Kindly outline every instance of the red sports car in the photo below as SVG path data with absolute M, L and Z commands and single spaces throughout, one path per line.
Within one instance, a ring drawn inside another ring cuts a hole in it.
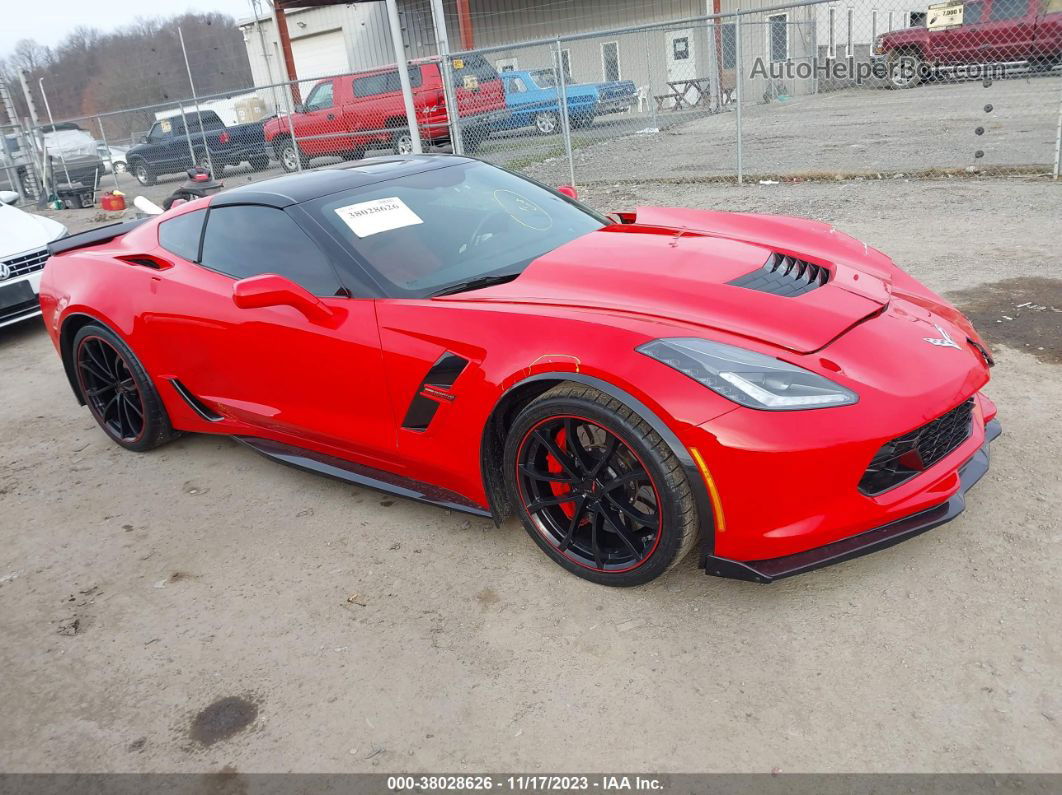
M 607 585 L 637 585 L 657 577 L 695 547 L 709 574 L 766 582 L 882 548 L 950 520 L 964 508 L 964 493 L 987 469 L 988 443 L 999 431 L 994 404 L 980 392 L 988 380 L 991 355 L 966 318 L 879 252 L 825 224 L 793 218 L 681 209 L 643 208 L 606 217 L 551 189 L 475 159 L 432 155 L 365 160 L 247 185 L 175 208 L 158 217 L 93 230 L 55 243 L 39 290 L 45 321 L 76 395 L 115 443 L 140 453 L 186 432 L 228 434 L 268 457 L 345 480 L 501 521 L 515 512 L 544 553 L 576 575 Z

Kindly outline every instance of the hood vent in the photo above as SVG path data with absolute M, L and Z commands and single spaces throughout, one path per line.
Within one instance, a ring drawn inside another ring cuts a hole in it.
M 786 297 L 796 297 L 826 284 L 830 277 L 830 272 L 826 267 L 775 252 L 771 254 L 764 265 L 760 268 L 731 281 L 726 284 Z

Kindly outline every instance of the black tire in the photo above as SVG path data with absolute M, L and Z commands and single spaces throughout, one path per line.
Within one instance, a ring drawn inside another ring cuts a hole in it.
M 161 399 L 151 380 L 131 349 L 114 333 L 102 325 L 91 323 L 80 329 L 74 338 L 70 353 L 79 391 L 93 417 L 111 440 L 129 450 L 144 453 L 180 435 L 173 429 Z M 118 364 L 111 363 L 105 355 L 100 359 L 97 354 L 106 354 L 108 348 L 115 354 Z M 119 386 L 101 387 L 109 379 Z M 139 406 L 139 411 L 131 405 L 135 401 Z
M 341 159 L 348 161 L 355 161 L 364 159 L 366 152 L 366 148 L 358 148 L 351 151 L 345 152 L 340 154 Z
M 309 166 L 309 160 L 293 142 L 290 137 L 284 137 L 274 144 L 274 150 L 284 170 L 289 173 L 299 171 L 300 167 L 304 169 Z
M 699 529 L 693 494 L 683 468 L 662 438 L 628 406 L 591 387 L 565 382 L 526 405 L 508 431 L 504 453 L 505 478 L 511 501 L 530 536 L 551 559 L 573 574 L 596 583 L 620 588 L 648 583 L 675 565 L 693 548 Z M 569 435 L 575 434 L 576 444 L 569 443 Z M 568 462 L 553 455 L 558 451 Z M 642 521 L 630 519 L 636 513 Z
M 551 135 L 559 132 L 561 127 L 558 114 L 550 111 L 538 111 L 533 118 L 533 125 L 536 132 L 541 135 Z
M 265 154 L 256 156 L 250 158 L 248 162 L 252 170 L 259 171 L 267 169 L 269 166 L 270 158 Z
M 129 167 L 134 176 L 141 185 L 148 186 L 156 184 L 157 180 L 157 176 L 144 160 L 136 160 L 129 163 Z
M 903 90 L 913 88 L 929 78 L 931 70 L 924 62 L 918 52 L 893 51 L 888 54 L 886 59 L 887 73 L 887 83 L 890 88 Z

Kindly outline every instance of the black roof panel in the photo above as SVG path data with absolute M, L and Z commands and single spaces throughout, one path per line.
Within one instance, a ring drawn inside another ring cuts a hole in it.
M 429 154 L 372 158 L 290 174 L 237 187 L 218 194 L 211 202 L 212 207 L 240 204 L 259 204 L 281 208 L 324 196 L 413 174 L 472 161 L 461 156 Z

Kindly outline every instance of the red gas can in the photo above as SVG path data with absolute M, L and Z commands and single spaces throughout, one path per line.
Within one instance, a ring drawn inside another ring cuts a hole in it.
M 126 207 L 124 195 L 107 192 L 101 195 L 100 200 L 101 209 L 108 211 L 123 211 Z

